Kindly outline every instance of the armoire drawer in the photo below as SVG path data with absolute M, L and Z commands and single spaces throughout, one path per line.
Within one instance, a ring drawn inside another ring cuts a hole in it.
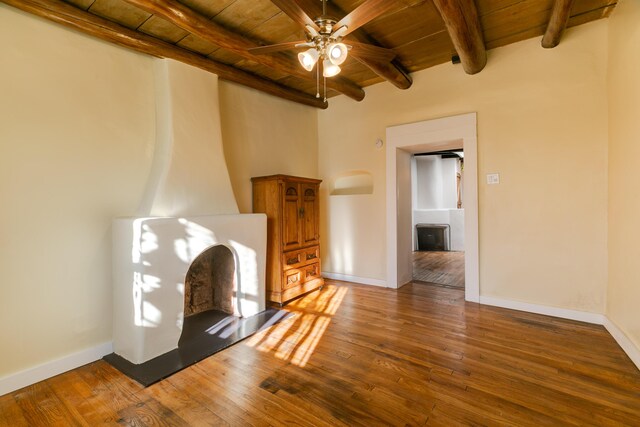
M 320 267 L 318 262 L 311 264 L 307 265 L 300 268 L 293 268 L 286 270 L 283 274 L 283 289 L 289 289 L 300 285 L 306 282 L 320 277 Z
M 308 248 L 297 250 L 287 252 L 283 253 L 283 270 L 286 270 L 294 268 L 299 268 L 310 263 L 317 262 L 320 257 L 319 246 L 313 246 Z

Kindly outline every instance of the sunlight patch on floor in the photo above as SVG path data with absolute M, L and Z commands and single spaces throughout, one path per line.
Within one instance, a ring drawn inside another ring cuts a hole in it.
M 286 306 L 286 310 L 294 314 L 291 318 L 285 320 L 261 332 L 254 335 L 244 342 L 249 346 L 263 352 L 273 353 L 275 357 L 288 361 L 297 366 L 304 367 L 310 359 L 330 324 L 332 316 L 336 314 L 344 298 L 349 291 L 348 287 L 339 287 L 327 284 L 321 292 L 313 292 L 302 298 Z

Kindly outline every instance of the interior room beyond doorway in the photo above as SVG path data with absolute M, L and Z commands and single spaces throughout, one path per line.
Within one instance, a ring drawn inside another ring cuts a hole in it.
M 411 164 L 412 186 L 412 224 L 413 246 L 412 280 L 461 289 L 464 289 L 465 278 L 464 263 L 464 214 L 463 201 L 464 182 L 463 178 L 464 166 L 464 153 L 462 149 L 414 154 Z

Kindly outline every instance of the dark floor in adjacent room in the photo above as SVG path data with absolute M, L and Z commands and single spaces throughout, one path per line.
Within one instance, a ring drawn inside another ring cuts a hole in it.
M 284 307 L 294 315 L 145 389 L 102 360 L 0 397 L 0 426 L 81 425 L 228 425 L 281 426 L 466 425 L 559 426 L 563 425 L 640 426 L 640 372 L 602 326 L 465 302 L 463 290 L 412 282 L 397 290 L 327 280 L 325 287 Z

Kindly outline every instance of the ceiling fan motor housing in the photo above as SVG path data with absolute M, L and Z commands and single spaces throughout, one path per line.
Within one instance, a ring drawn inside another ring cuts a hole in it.
M 319 28 L 319 34 L 325 36 L 330 36 L 333 30 L 333 28 L 337 21 L 334 18 L 324 15 L 318 18 L 314 21 Z

